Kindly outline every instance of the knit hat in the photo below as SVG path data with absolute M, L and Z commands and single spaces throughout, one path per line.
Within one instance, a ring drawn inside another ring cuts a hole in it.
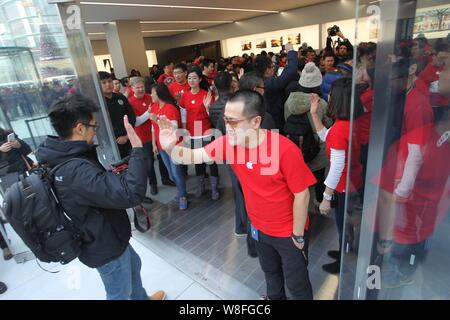
M 313 62 L 308 62 L 305 66 L 302 72 L 299 82 L 300 85 L 305 88 L 312 88 L 319 87 L 322 83 L 322 75 L 319 69 Z

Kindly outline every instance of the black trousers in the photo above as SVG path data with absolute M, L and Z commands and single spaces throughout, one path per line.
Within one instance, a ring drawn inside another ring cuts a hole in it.
M 196 149 L 201 148 L 205 146 L 215 139 L 211 138 L 206 138 L 204 139 L 192 139 L 191 142 L 191 149 Z M 195 167 L 196 176 L 205 176 L 206 172 L 206 166 L 208 166 L 205 163 L 201 164 L 196 164 Z M 208 164 L 208 165 L 210 169 L 210 175 L 213 177 L 217 177 L 219 176 L 218 171 L 218 167 L 217 165 L 214 161 L 212 164 Z
M 147 173 L 150 185 L 157 185 L 156 174 L 155 175 L 154 162 L 154 155 L 153 151 L 152 142 L 149 142 L 142 145 L 145 151 L 148 155 L 147 159 L 148 162 Z
M 127 143 L 120 145 L 122 144 L 117 144 L 120 155 L 120 156 L 122 159 L 125 158 L 129 155 L 130 155 L 131 149 L 132 148 L 130 142 L 128 141 Z
M 229 172 L 232 185 L 233 194 L 235 203 L 235 232 L 239 234 L 247 233 L 247 248 L 249 253 L 256 253 L 256 246 L 255 241 L 251 236 L 250 225 L 246 209 L 245 201 L 241 185 L 234 172 L 228 164 L 227 168 Z
M 307 267 L 308 262 L 307 257 L 308 237 L 305 232 L 305 250 L 299 250 L 294 244 L 291 238 L 272 237 L 259 231 L 259 238 L 256 243 L 256 247 L 261 267 L 265 275 L 267 290 L 267 295 L 270 300 L 286 300 L 285 284 L 290 294 L 290 299 L 295 300 L 313 300 L 313 294 Z
M 0 249 L 2 249 L 2 250 L 7 248 L 8 247 L 6 242 L 4 238 L 2 233 L 0 233 Z M 4 227 L 3 222 L 1 227 L 5 228 Z
M 315 185 L 314 184 L 316 200 L 320 203 L 323 201 L 323 192 L 324 194 L 326 188 L 324 184 L 325 178 L 325 168 L 313 172 L 313 174 L 315 177 L 317 181 Z

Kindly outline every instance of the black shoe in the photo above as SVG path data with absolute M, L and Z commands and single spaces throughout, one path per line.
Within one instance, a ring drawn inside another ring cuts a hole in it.
M 336 260 L 340 259 L 340 251 L 336 250 L 331 250 L 329 251 L 328 252 L 328 256 Z
M 148 204 L 153 204 L 154 201 L 149 197 L 145 196 L 144 199 L 144 201 L 150 203 Z
M 340 262 L 339 260 L 332 263 L 323 265 L 322 268 L 322 269 L 328 273 L 333 274 L 338 274 L 340 271 Z
M 158 194 L 158 190 L 156 185 L 151 185 L 151 193 L 152 195 L 156 195 Z
M 0 283 L 0 294 L 2 294 L 6 292 L 7 291 L 7 287 L 5 283 L 1 282 Z
M 175 182 L 169 179 L 168 180 L 164 180 L 163 183 L 163 185 L 169 186 L 176 187 L 176 186 Z

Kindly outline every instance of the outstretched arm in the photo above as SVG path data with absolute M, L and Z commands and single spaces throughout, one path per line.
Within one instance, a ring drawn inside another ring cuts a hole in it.
M 177 145 L 176 129 L 172 123 L 166 117 L 161 117 L 158 123 L 160 130 L 160 143 L 163 150 L 178 164 L 182 164 L 186 165 L 191 164 L 201 164 L 207 162 L 212 162 L 213 160 L 209 157 L 204 148 L 192 149 Z

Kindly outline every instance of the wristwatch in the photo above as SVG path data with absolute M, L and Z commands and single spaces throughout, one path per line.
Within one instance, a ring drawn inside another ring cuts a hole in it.
M 303 244 L 305 242 L 304 237 L 305 236 L 296 236 L 293 232 L 291 237 L 295 240 L 294 241 L 300 244 Z
M 330 194 L 332 195 L 326 193 L 325 191 L 323 194 L 323 198 L 328 201 L 334 200 L 333 199 L 333 194 Z

